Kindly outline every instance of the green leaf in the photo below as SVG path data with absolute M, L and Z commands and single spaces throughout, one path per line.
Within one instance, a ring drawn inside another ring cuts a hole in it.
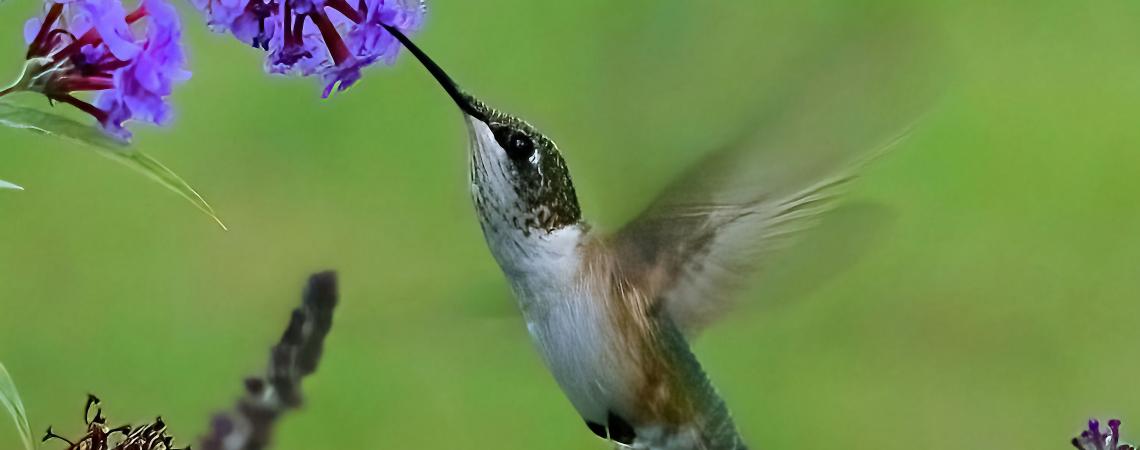
M 0 404 L 2 404 L 12 417 L 23 441 L 26 450 L 34 450 L 33 440 L 31 430 L 24 407 L 13 380 L 2 363 L 0 363 Z
M 22 190 L 24 189 L 20 186 L 3 180 L 0 180 L 0 189 L 5 189 Z
M 0 102 L 0 124 L 14 128 L 23 129 L 42 134 L 53 135 L 78 142 L 90 145 L 105 151 L 128 151 L 127 142 L 109 136 L 95 126 L 84 124 L 63 116 L 5 102 Z
M 227 229 L 209 204 L 185 181 L 164 165 L 142 152 L 128 147 L 129 143 L 109 136 L 96 126 L 84 124 L 59 115 L 5 102 L 0 102 L 0 125 L 27 130 L 42 134 L 55 136 L 85 144 L 93 148 L 100 154 L 136 170 L 148 178 L 157 182 L 185 199 L 210 217 L 224 229 Z
M 144 153 L 137 151 L 110 151 L 101 154 L 139 172 L 148 178 L 166 187 L 193 204 L 197 208 L 209 216 L 224 230 L 228 229 L 215 213 L 212 208 L 192 187 L 174 172 L 155 159 Z

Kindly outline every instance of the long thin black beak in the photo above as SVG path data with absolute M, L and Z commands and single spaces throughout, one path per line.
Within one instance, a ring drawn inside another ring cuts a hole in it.
M 469 96 L 463 93 L 455 82 L 449 77 L 445 71 L 428 56 L 404 34 L 396 28 L 382 23 L 381 25 L 390 33 L 406 48 L 411 52 L 436 80 L 462 111 L 484 122 L 488 120 L 485 113 L 476 108 Z

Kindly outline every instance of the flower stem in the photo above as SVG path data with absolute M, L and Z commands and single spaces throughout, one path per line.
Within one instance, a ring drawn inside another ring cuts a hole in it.
M 45 55 L 50 48 L 48 36 L 52 27 L 58 19 L 62 12 L 63 7 L 63 3 L 54 3 L 45 18 L 36 36 L 32 41 L 28 48 L 26 55 L 26 59 Z
M 291 1 L 285 0 L 284 11 L 284 24 L 283 28 L 284 36 L 284 46 L 289 47 L 299 41 L 300 31 L 294 32 L 293 28 L 292 9 Z M 303 26 L 303 15 L 298 22 Z
M 49 96 L 49 98 L 64 103 L 69 104 L 92 116 L 101 123 L 105 123 L 108 117 L 107 113 L 91 104 L 68 94 L 55 94 Z
M 339 12 L 354 23 L 360 24 L 363 20 L 361 13 L 351 7 L 346 0 L 328 0 L 325 5 Z
M 335 64 L 338 66 L 350 58 L 350 52 L 334 25 L 323 12 L 319 11 L 310 15 L 317 26 L 327 46 Z
M 95 28 L 93 28 L 74 41 L 66 47 L 55 54 L 53 58 L 55 62 L 60 62 L 74 54 L 85 45 L 97 46 L 102 43 L 103 39 Z M 136 10 L 132 12 L 125 17 L 125 22 L 130 25 L 145 17 L 148 13 L 145 6 L 139 6 Z
M 128 25 L 133 24 L 144 17 L 148 14 L 145 5 L 140 5 L 136 10 L 126 16 L 125 20 Z
M 24 65 L 21 75 L 9 85 L 0 91 L 0 97 L 16 92 L 32 90 L 36 90 L 33 86 L 35 77 L 44 70 L 43 63 L 48 59 L 41 57 L 27 60 Z
M 53 56 L 53 60 L 58 63 L 68 58 L 85 45 L 90 45 L 95 46 L 102 42 L 102 39 L 95 28 L 93 28 L 73 42 L 58 52 Z
M 110 89 L 114 88 L 113 80 L 109 77 L 65 77 L 59 80 L 58 89 L 64 92 L 93 91 L 98 91 Z

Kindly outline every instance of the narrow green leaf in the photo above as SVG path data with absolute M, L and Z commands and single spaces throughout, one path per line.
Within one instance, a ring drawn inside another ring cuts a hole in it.
M 0 180 L 0 189 L 5 189 L 22 190 L 24 189 L 20 186 L 3 180 Z
M 224 229 L 227 229 L 212 208 L 189 184 L 168 168 L 149 156 L 137 150 L 127 147 L 129 143 L 111 137 L 95 126 L 87 125 L 59 115 L 5 102 L 0 102 L 0 125 L 27 130 L 42 134 L 51 135 L 89 145 L 102 155 L 130 167 L 182 197 L 209 216 Z
M 34 450 L 32 434 L 24 406 L 16 388 L 14 381 L 2 363 L 0 363 L 0 404 L 2 404 L 12 417 L 23 441 L 26 450 Z
M 191 203 L 200 210 L 209 216 L 224 230 L 228 229 L 216 214 L 210 205 L 186 182 L 174 172 L 155 159 L 140 151 L 108 151 L 101 154 L 137 171 L 146 177 L 170 189 Z
M 84 124 L 63 116 L 23 106 L 5 102 L 0 102 L 0 124 L 13 128 L 24 129 L 42 134 L 53 135 L 106 150 L 117 151 L 127 151 L 127 142 L 109 136 L 95 126 Z

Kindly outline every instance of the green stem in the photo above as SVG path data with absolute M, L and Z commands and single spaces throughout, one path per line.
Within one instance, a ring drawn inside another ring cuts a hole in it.
M 23 90 L 26 84 L 27 65 L 24 70 L 20 77 L 2 90 L 0 90 L 0 98 L 11 93 Z
M 0 98 L 14 92 L 34 90 L 35 78 L 51 68 L 45 65 L 46 62 L 50 62 L 50 59 L 40 58 L 33 58 L 26 61 L 19 77 L 7 87 L 0 91 Z

